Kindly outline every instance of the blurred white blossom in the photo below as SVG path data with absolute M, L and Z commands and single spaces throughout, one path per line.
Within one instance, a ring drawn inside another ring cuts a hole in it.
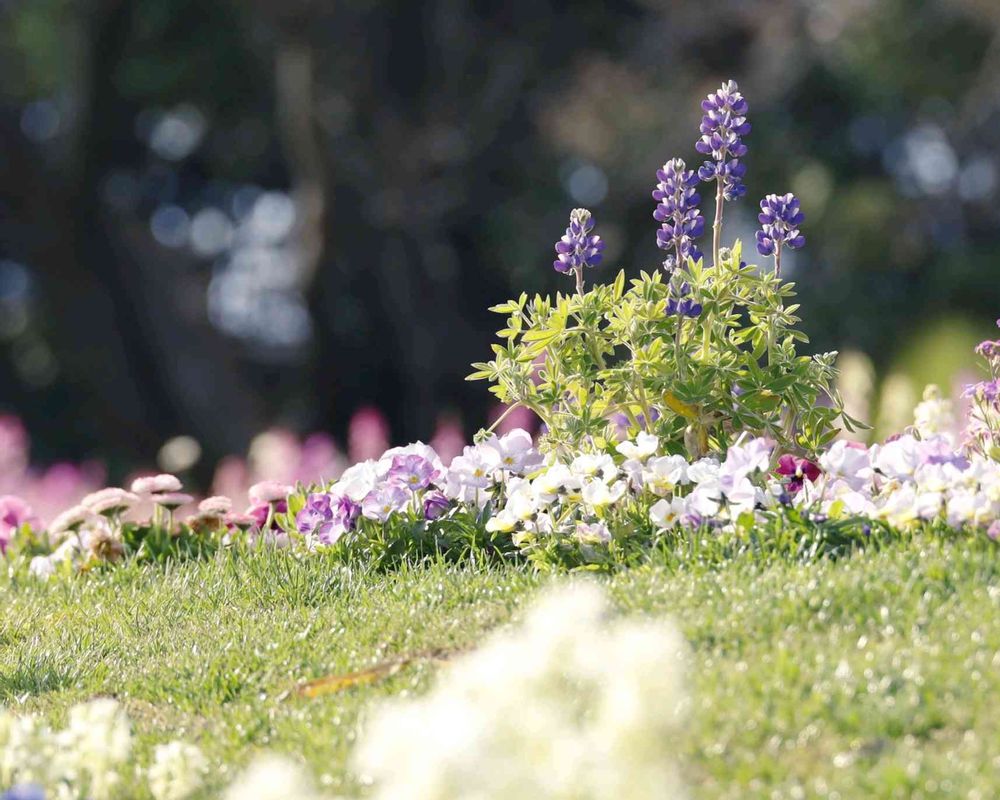
M 597 585 L 580 583 L 556 589 L 540 599 L 519 627 L 497 634 L 476 651 L 456 661 L 426 698 L 393 702 L 376 713 L 356 750 L 355 766 L 364 777 L 373 781 L 377 800 L 404 798 L 417 800 L 513 800 L 517 798 L 648 800 L 686 797 L 676 755 L 687 704 L 683 688 L 687 650 L 682 638 L 671 624 L 650 620 L 609 620 L 609 604 Z

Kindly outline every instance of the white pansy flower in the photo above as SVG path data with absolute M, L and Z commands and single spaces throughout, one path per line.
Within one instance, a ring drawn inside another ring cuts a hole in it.
M 656 495 L 662 496 L 673 491 L 675 487 L 689 483 L 688 471 L 689 466 L 686 460 L 679 454 L 649 459 L 643 472 L 643 485 Z
M 618 444 L 616 448 L 618 452 L 628 459 L 634 459 L 640 461 L 644 461 L 657 452 L 659 445 L 659 439 L 654 435 L 647 432 L 642 432 L 637 435 L 635 442 L 625 441 Z

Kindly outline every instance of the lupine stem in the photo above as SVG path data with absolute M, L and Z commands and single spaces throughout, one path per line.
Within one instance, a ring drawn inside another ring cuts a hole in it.
M 775 276 L 780 279 L 781 273 L 781 262 L 782 244 L 781 240 L 777 240 L 775 248 Z
M 584 288 L 583 267 L 578 265 L 574 270 L 576 281 L 576 290 L 578 295 L 583 296 L 584 294 Z
M 713 266 L 717 272 L 720 263 L 721 235 L 724 203 L 723 188 L 723 180 L 717 176 L 716 210 L 713 225 Z M 704 328 L 701 357 L 702 361 L 707 361 L 709 357 L 713 322 L 711 312 L 706 310 L 703 324 Z
M 492 433 L 497 426 L 512 412 L 523 405 L 521 402 L 516 402 L 511 405 L 486 429 L 486 433 Z
M 721 235 L 724 197 L 723 196 L 723 184 L 722 179 L 717 177 L 717 187 L 715 217 L 713 224 L 713 266 L 718 266 L 720 259 Z
M 675 362 L 678 368 L 678 372 L 682 372 L 682 362 L 681 353 L 682 331 L 684 316 L 680 312 L 677 316 L 677 325 L 675 333 Z

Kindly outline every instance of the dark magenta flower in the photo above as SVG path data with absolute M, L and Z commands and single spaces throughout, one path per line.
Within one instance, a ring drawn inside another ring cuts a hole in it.
M 783 245 L 795 250 L 802 246 L 805 240 L 798 227 L 804 220 L 804 215 L 801 211 L 799 201 L 792 193 L 783 195 L 769 194 L 760 203 L 761 213 L 757 216 L 762 227 L 756 234 L 757 250 L 763 256 L 774 255 L 776 259 L 776 274 L 780 275 L 780 258 Z
M 711 156 L 711 160 L 706 160 L 698 172 L 699 178 L 704 181 L 718 180 L 724 200 L 732 200 L 744 195 L 745 189 L 741 182 L 746 168 L 738 161 L 748 150 L 741 138 L 752 130 L 747 118 L 748 104 L 741 94 L 735 81 L 730 80 L 722 84 L 717 92 L 710 94 L 702 103 L 703 116 L 700 128 L 702 136 L 695 145 L 696 150 L 704 155 Z
M 267 522 L 269 515 L 271 519 L 270 529 L 275 530 L 281 529 L 274 518 L 274 515 L 287 512 L 287 500 L 280 500 L 272 503 L 261 503 L 254 505 L 247 509 L 246 515 L 252 519 L 254 524 L 259 528 L 263 528 Z
M 659 181 L 651 195 L 658 203 L 653 215 L 656 220 L 662 223 L 661 228 L 657 233 L 657 244 L 660 249 L 673 252 L 664 263 L 664 267 L 669 270 L 683 263 L 688 256 L 696 261 L 703 257 L 693 240 L 702 235 L 704 228 L 704 220 L 698 207 L 700 198 L 696 190 L 698 179 L 693 170 L 688 170 L 682 158 L 669 161 L 656 173 Z
M 424 517 L 428 520 L 433 520 L 437 519 L 446 513 L 451 506 L 451 501 L 442 493 L 438 491 L 430 491 L 424 497 L 423 505 Z
M 793 494 L 797 493 L 802 487 L 805 479 L 811 482 L 816 481 L 822 473 L 819 466 L 807 459 L 796 457 L 790 454 L 785 454 L 779 458 L 776 473 L 787 478 L 786 487 L 787 491 Z

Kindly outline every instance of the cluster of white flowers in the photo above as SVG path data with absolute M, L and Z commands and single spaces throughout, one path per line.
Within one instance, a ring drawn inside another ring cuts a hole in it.
M 155 800 L 184 800 L 201 788 L 209 766 L 207 759 L 198 747 L 182 741 L 172 741 L 165 744 L 157 745 L 154 749 L 153 760 L 147 771 L 147 778 L 149 789 Z
M 508 532 L 523 546 L 551 534 L 569 535 L 584 543 L 610 542 L 612 534 L 606 522 L 616 510 L 634 508 L 637 502 L 644 502 L 651 520 L 660 528 L 736 521 L 743 513 L 778 505 L 783 491 L 777 480 L 770 486 L 761 478 L 769 468 L 773 444 L 763 439 L 750 439 L 730 447 L 725 460 L 709 457 L 690 462 L 678 454 L 660 454 L 660 441 L 651 434 L 641 432 L 635 440 L 621 442 L 616 449 L 624 460 L 617 462 L 609 453 L 581 454 L 566 463 L 550 457 L 530 478 L 514 478 L 507 482 L 504 504 L 487 523 L 488 530 Z
M 800 505 L 817 507 L 824 513 L 834 517 L 847 515 L 882 520 L 899 529 L 918 523 L 940 521 L 953 528 L 983 528 L 996 538 L 1000 516 L 1000 464 L 977 454 L 966 455 L 955 449 L 950 435 L 939 435 L 921 439 L 911 434 L 905 434 L 886 443 L 868 448 L 845 442 L 836 443 L 818 459 L 824 473 L 815 483 L 807 484 L 795 503 Z
M 687 657 L 685 642 L 673 626 L 660 620 L 610 619 L 608 601 L 596 584 L 576 583 L 553 590 L 531 609 L 521 626 L 492 636 L 481 648 L 455 661 L 440 677 L 436 688 L 422 699 L 394 701 L 376 712 L 358 744 L 354 762 L 358 773 L 373 783 L 375 800 L 513 800 L 523 798 L 579 800 L 655 800 L 686 797 L 676 755 L 688 704 L 682 687 Z
M 130 721 L 123 708 L 113 699 L 99 699 L 72 706 L 65 729 L 53 730 L 34 715 L 18 715 L 0 709 L 0 787 L 35 785 L 56 800 L 104 800 L 120 796 L 127 787 L 128 776 L 136 774 L 132 763 L 133 743 Z M 178 741 L 156 747 L 153 763 L 148 770 L 149 788 L 155 800 L 184 800 L 200 788 L 208 764 L 198 747 Z
M 131 755 L 132 743 L 129 720 L 119 705 L 113 700 L 101 699 L 71 707 L 66 728 L 56 732 L 31 715 L 18 716 L 0 710 L 0 785 L 7 786 L 26 783 L 35 783 L 58 792 L 59 798 L 90 798 L 100 800 L 111 797 L 121 780 Z
M 621 442 L 617 448 L 624 460 L 618 462 L 608 454 L 580 455 L 567 464 L 551 458 L 529 478 L 513 478 L 507 482 L 504 502 L 487 524 L 489 530 L 510 532 L 516 542 L 527 545 L 552 535 L 570 536 L 589 544 L 610 541 L 616 512 L 642 511 L 658 530 L 704 526 L 727 528 L 742 519 L 758 522 L 763 514 L 791 506 L 808 512 L 815 518 L 858 518 L 885 522 L 900 529 L 922 522 L 941 522 L 953 528 L 986 530 L 995 539 L 1000 533 L 1000 462 L 959 448 L 947 429 L 950 410 L 932 391 L 918 408 L 915 430 L 870 447 L 855 442 L 837 441 L 813 462 L 787 454 L 778 457 L 773 442 L 762 438 L 747 438 L 731 446 L 723 459 L 708 457 L 691 462 L 679 455 L 660 455 L 657 437 L 642 432 L 634 441 Z
M 269 754 L 261 756 L 254 760 L 223 794 L 223 800 L 314 800 L 324 800 L 324 796 L 317 791 L 310 777 L 302 767 L 282 756 Z

